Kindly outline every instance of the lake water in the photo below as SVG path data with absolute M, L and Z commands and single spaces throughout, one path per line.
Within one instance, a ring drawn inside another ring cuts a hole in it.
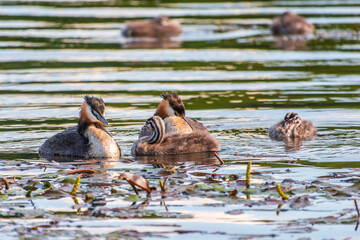
M 49 239 L 53 237 L 99 239 L 125 237 L 136 239 L 167 237 L 173 239 L 194 238 L 223 239 L 298 239 L 307 237 L 313 239 L 356 239 L 359 235 L 354 202 L 360 195 L 360 189 L 356 184 L 360 178 L 360 44 L 359 40 L 360 2 L 355 0 L 273 1 L 232 2 L 212 1 L 168 1 L 52 0 L 20 1 L 0 0 L 0 177 L 9 181 L 15 176 L 18 180 L 11 182 L 9 190 L 0 190 L 0 239 L 12 239 L 28 237 L 32 239 Z M 146 119 L 152 115 L 161 99 L 160 94 L 175 91 L 182 97 L 189 116 L 202 122 L 219 141 L 222 147 L 220 154 L 226 165 L 218 166 L 214 156 L 191 155 L 160 157 L 155 163 L 150 159 L 131 159 L 131 147 Z M 117 161 L 61 163 L 38 157 L 37 150 L 44 140 L 58 132 L 76 124 L 79 108 L 86 94 L 102 97 L 106 105 L 106 116 L 109 122 L 108 129 L 122 149 L 122 161 Z M 120 33 L 126 21 L 154 17 L 163 13 L 182 22 L 183 33 L 169 41 L 156 42 L 152 39 L 132 39 L 122 37 Z M 318 130 L 318 136 L 315 140 L 289 145 L 269 139 L 267 133 L 270 126 L 281 119 L 290 111 L 298 112 L 303 119 L 311 120 Z M 271 19 L 289 9 L 304 16 L 317 27 L 316 35 L 304 38 L 278 39 L 271 36 L 269 29 Z M 43 196 L 43 181 L 49 181 L 55 189 L 70 188 L 61 181 L 67 177 L 66 172 L 77 168 L 94 168 L 99 170 L 94 176 L 83 176 L 77 200 L 70 196 L 52 198 Z M 130 201 L 131 189 L 127 183 L 116 178 L 124 170 L 145 176 L 156 190 L 151 199 L 141 204 L 145 200 Z M 281 199 L 274 190 L 275 182 L 294 191 L 291 198 L 304 197 L 301 207 L 294 207 L 293 202 L 278 203 Z M 246 164 L 252 160 L 254 192 L 246 192 L 240 182 L 232 179 L 234 174 L 241 179 L 245 178 Z M 160 197 L 158 179 L 168 176 L 168 197 Z M 35 179 L 38 187 L 31 198 L 25 197 L 23 186 L 31 186 Z M 89 202 L 83 199 L 88 190 L 98 200 Z M 105 183 L 109 185 L 100 187 L 91 183 Z M 235 189 L 239 192 L 234 197 L 229 192 Z

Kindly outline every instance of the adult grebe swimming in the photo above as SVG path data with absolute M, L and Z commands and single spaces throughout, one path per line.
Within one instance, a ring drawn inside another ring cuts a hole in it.
M 273 125 L 269 130 L 269 136 L 274 139 L 279 140 L 284 140 L 288 138 L 298 138 L 306 140 L 314 137 L 318 134 L 316 129 L 310 121 L 302 120 L 298 114 L 293 112 L 292 112 L 285 114 L 284 120 L 281 121 Z
M 163 99 L 160 103 L 153 117 L 149 118 L 146 123 L 142 128 L 139 135 L 139 139 L 133 144 L 132 151 L 132 155 L 147 155 L 170 154 L 176 154 L 196 152 L 216 151 L 220 151 L 220 146 L 216 139 L 214 138 L 202 124 L 195 120 L 185 116 L 185 107 L 180 97 L 176 93 L 170 94 L 166 93 L 162 95 Z
M 306 19 L 290 11 L 286 11 L 288 12 L 285 12 L 281 15 L 273 19 L 273 20 L 272 24 L 270 28 L 272 32 L 272 34 L 277 36 L 282 35 L 298 35 L 302 34 L 313 33 L 315 32 L 315 28 L 313 24 L 309 23 Z
M 80 118 L 78 124 L 78 126 L 72 127 L 49 138 L 42 144 L 39 150 L 40 155 L 68 156 L 86 158 L 118 158 L 122 155 L 119 147 L 110 134 L 105 130 L 103 126 L 109 124 L 105 118 L 105 105 L 103 99 L 89 96 L 85 96 L 80 111 Z
M 163 38 L 168 38 L 172 36 L 178 36 L 182 31 L 181 25 L 177 21 L 171 20 L 165 15 L 161 15 L 151 20 L 139 21 L 135 21 L 127 23 L 126 28 L 122 32 L 123 35 L 127 37 L 142 37 Z

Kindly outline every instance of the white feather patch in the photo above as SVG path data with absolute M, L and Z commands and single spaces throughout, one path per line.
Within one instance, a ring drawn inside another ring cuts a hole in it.
M 93 114 L 91 110 L 91 108 L 88 104 L 86 107 L 86 113 L 88 118 L 94 122 L 98 122 L 99 121 Z

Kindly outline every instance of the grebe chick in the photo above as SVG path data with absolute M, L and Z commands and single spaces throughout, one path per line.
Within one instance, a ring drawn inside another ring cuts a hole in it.
M 168 93 L 163 93 L 162 96 L 163 99 L 158 106 L 156 111 L 154 115 L 159 116 L 164 120 L 166 127 L 166 132 L 173 133 L 177 132 L 182 133 L 190 133 L 194 131 L 201 131 L 208 132 L 206 128 L 202 124 L 196 120 L 185 116 L 185 107 L 181 98 L 175 93 L 170 94 Z
M 285 114 L 284 120 L 281 121 L 273 125 L 269 130 L 269 136 L 274 139 L 279 140 L 285 140 L 290 138 L 294 139 L 295 138 L 299 138 L 304 140 L 309 139 L 310 139 L 316 136 L 317 132 L 316 128 L 313 125 L 310 121 L 302 120 L 298 114 L 293 112 L 292 112 Z
M 142 136 L 133 144 L 131 152 L 135 156 L 153 155 L 174 154 L 178 154 L 198 152 L 219 151 L 220 147 L 216 139 L 207 132 L 195 131 L 191 133 L 184 134 L 180 133 L 168 134 L 165 131 L 165 125 L 164 120 L 159 116 L 155 115 L 148 119 L 146 123 L 143 127 L 141 131 L 147 133 Z
M 89 96 L 85 96 L 84 99 L 85 100 L 81 106 L 78 126 L 72 127 L 62 132 L 56 134 L 45 141 L 41 146 L 39 150 L 40 155 L 64 156 L 68 156 L 86 158 L 118 158 L 122 155 L 119 147 L 110 134 L 105 130 L 103 126 L 109 124 L 105 118 L 105 107 L 103 99 Z
M 163 38 L 167 38 L 179 35 L 182 31 L 181 25 L 177 21 L 171 20 L 165 15 L 161 15 L 151 20 L 141 21 L 136 21 L 127 23 L 126 28 L 121 33 L 126 37 L 142 37 Z
M 277 36 L 282 35 L 298 35 L 302 34 L 313 33 L 315 32 L 315 28 L 313 24 L 309 23 L 306 19 L 290 11 L 285 11 L 282 15 L 275 18 L 273 20 L 272 24 L 270 28 L 273 35 Z

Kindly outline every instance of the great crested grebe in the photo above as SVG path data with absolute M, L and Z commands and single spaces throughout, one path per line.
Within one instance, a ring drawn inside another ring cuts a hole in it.
M 167 134 L 165 129 L 166 129 L 164 121 L 161 117 L 155 115 L 148 119 L 146 123 L 143 127 L 141 131 L 147 132 L 135 142 L 132 147 L 132 155 L 150 155 L 173 154 L 178 154 L 199 152 L 218 151 L 220 150 L 220 146 L 216 139 L 212 136 L 206 131 L 195 131 L 191 133 L 175 133 Z
M 185 107 L 180 97 L 175 93 L 171 94 L 165 93 L 162 95 L 163 99 L 160 103 L 153 117 L 149 118 L 146 123 L 142 128 L 139 135 L 139 139 L 133 144 L 132 151 L 132 155 L 147 155 L 170 154 L 174 154 L 211 151 L 220 151 L 220 146 L 216 139 L 213 137 L 203 125 L 194 119 L 185 116 Z
M 283 35 L 298 35 L 302 34 L 313 33 L 315 32 L 315 28 L 313 24 L 309 23 L 306 19 L 290 11 L 285 11 L 282 15 L 275 18 L 273 20 L 272 24 L 270 28 L 272 32 L 272 34 L 276 36 Z
M 162 38 L 166 38 L 179 35 L 182 31 L 181 26 L 177 21 L 171 20 L 165 15 L 161 15 L 151 20 L 141 21 L 136 21 L 127 23 L 126 28 L 121 33 L 126 37 L 141 37 Z
M 290 138 L 291 139 L 297 138 L 305 140 L 311 139 L 317 135 L 317 131 L 316 129 L 310 121 L 302 120 L 298 114 L 293 112 L 292 112 L 285 114 L 284 120 L 281 121 L 273 125 L 269 130 L 269 136 L 274 139 L 279 140 L 285 140 Z
M 108 124 L 107 120 L 104 118 L 105 114 L 105 105 L 103 99 L 89 96 L 85 96 L 84 99 L 85 100 L 81 106 L 78 126 L 72 127 L 62 132 L 56 134 L 45 141 L 41 146 L 39 150 L 40 155 L 64 156 L 88 158 L 118 158 L 122 155 L 119 147 L 110 134 L 105 130 L 103 126 Z

